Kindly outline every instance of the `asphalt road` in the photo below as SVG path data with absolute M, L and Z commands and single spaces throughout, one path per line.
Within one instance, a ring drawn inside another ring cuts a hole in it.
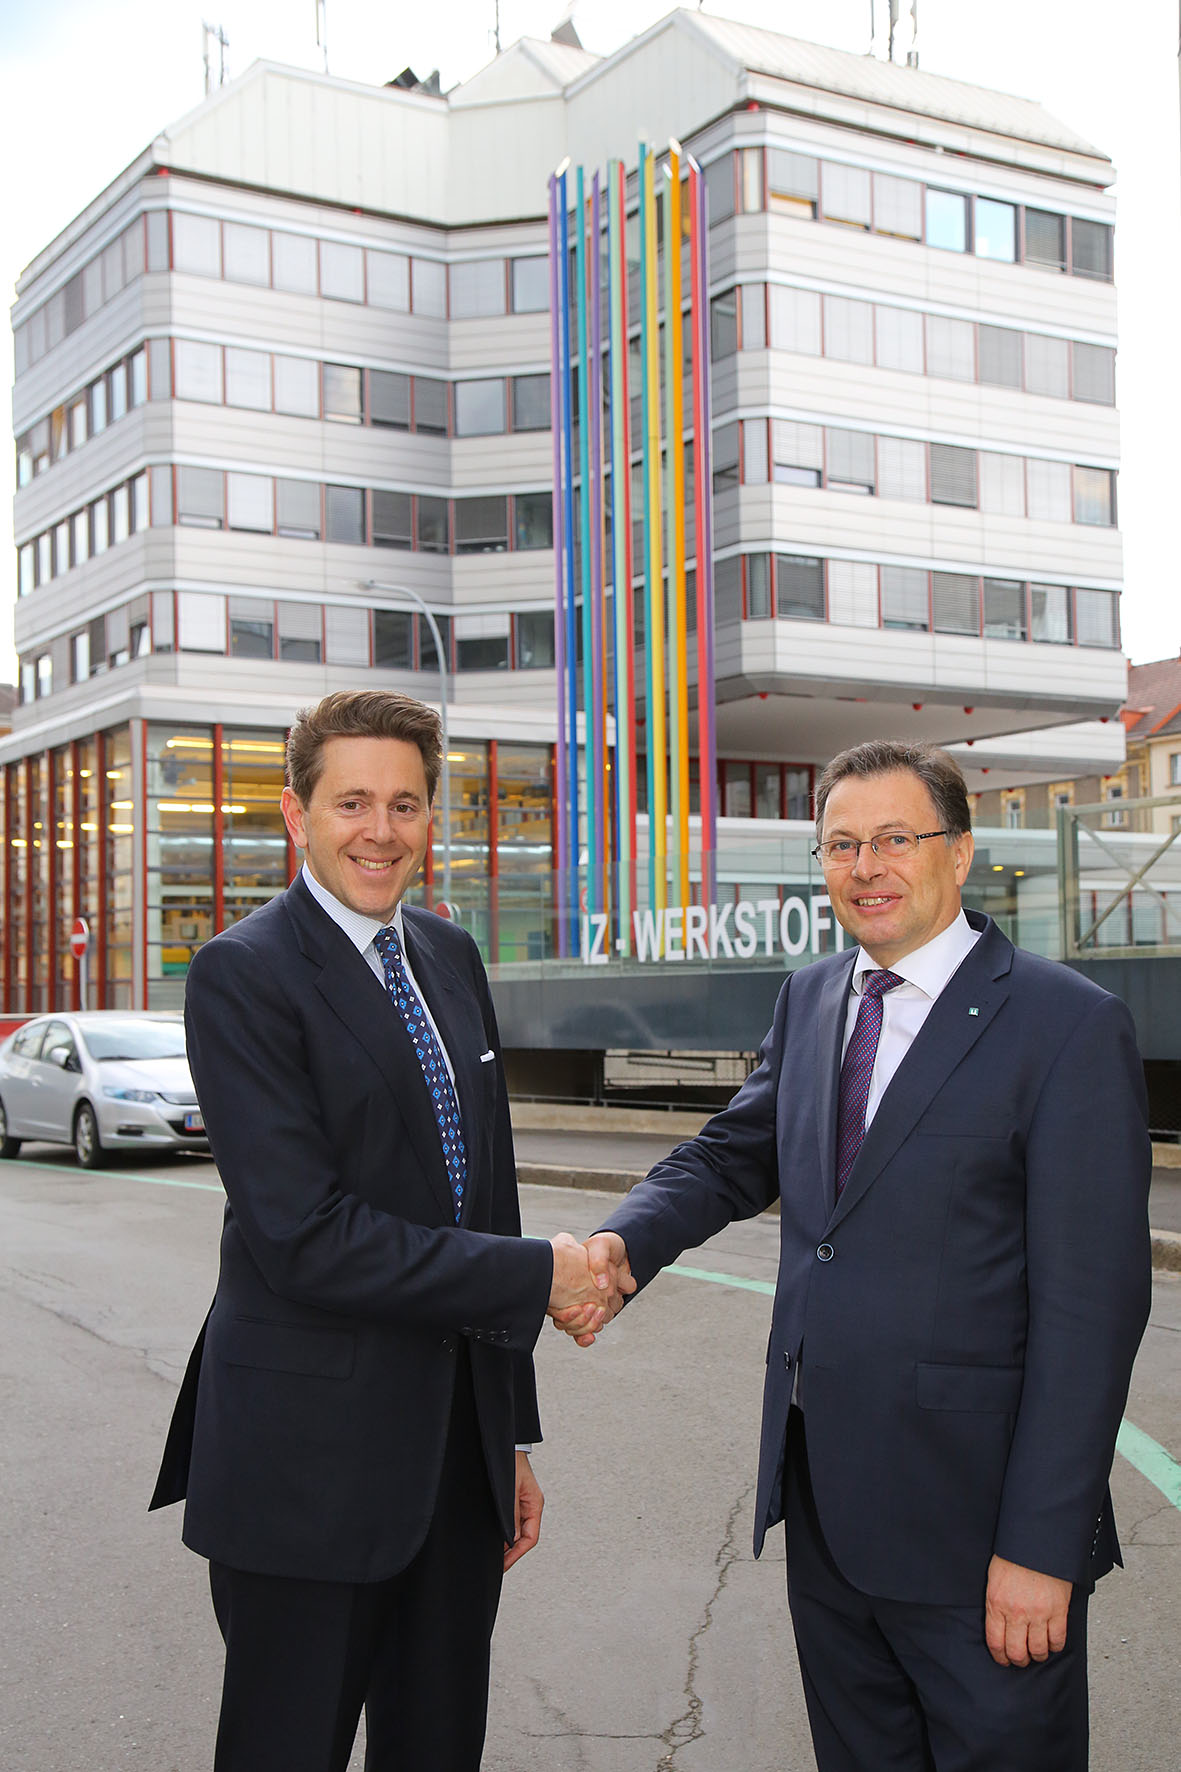
M 214 1282 L 221 1197 L 213 1165 L 192 1160 L 83 1176 L 64 1152 L 33 1146 L 0 1168 L 0 1491 L 4 1498 L 0 1599 L 0 1765 L 8 1772 L 199 1772 L 210 1765 L 221 1660 L 201 1563 L 179 1545 L 180 1510 L 144 1511 L 177 1382 Z M 591 1351 L 581 1352 L 547 1329 L 537 1346 L 546 1440 L 534 1460 L 549 1499 L 541 1546 L 509 1575 L 497 1633 L 486 1772 L 810 1772 L 812 1764 L 784 1602 L 781 1534 L 756 1565 L 749 1549 L 759 1400 L 770 1300 L 759 1290 L 668 1272 Z M 1175 1772 L 1178 1728 L 1176 1644 L 1181 1638 L 1181 1491 L 1173 1468 L 1174 1501 L 1121 1456 L 1112 1477 L 1128 1568 L 1100 1584 L 1092 1610 L 1093 1772 Z M 1181 1276 L 1157 1274 L 1153 1316 L 1137 1368 L 1127 1416 L 1174 1460 L 1181 1460 Z M 689 1260 L 695 1269 L 763 1285 L 774 1280 L 776 1224 L 762 1219 L 733 1227 Z M 527 1233 L 591 1230 L 611 1202 L 591 1193 L 527 1187 L 523 1197 Z

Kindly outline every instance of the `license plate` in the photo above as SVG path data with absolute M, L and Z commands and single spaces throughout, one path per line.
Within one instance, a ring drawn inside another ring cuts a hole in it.
M 205 1130 L 202 1115 L 198 1112 L 187 1112 L 184 1117 L 184 1129 L 187 1133 L 198 1134 L 203 1134 Z

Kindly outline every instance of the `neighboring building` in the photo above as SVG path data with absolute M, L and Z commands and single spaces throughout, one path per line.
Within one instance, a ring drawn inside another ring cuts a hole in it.
M 1047 783 L 989 789 L 972 796 L 975 821 L 983 825 L 1026 829 L 1053 828 L 1059 805 L 1092 805 L 1111 801 L 1112 812 L 1103 816 L 1106 826 L 1166 832 L 1181 828 L 1181 656 L 1128 667 L 1126 700 L 1119 717 L 1126 736 L 1126 757 L 1122 764 L 1108 772 Z M 1124 811 L 1119 802 L 1164 796 L 1177 800 L 1176 812 L 1169 807 Z
M 294 864 L 277 810 L 284 732 L 296 708 L 332 688 L 380 681 L 437 700 L 440 678 L 419 598 L 442 626 L 450 671 L 451 901 L 496 962 L 546 953 L 554 702 L 546 179 L 564 155 L 592 167 L 675 134 L 706 168 L 711 204 L 718 740 L 723 849 L 730 819 L 806 820 L 815 770 L 841 745 L 884 732 L 948 742 L 980 792 L 997 776 L 1026 792 L 1123 764 L 1115 416 L 1111 163 L 1031 102 L 681 10 L 602 60 L 568 44 L 521 42 L 446 97 L 402 82 L 382 89 L 260 63 L 160 136 L 28 266 L 15 304 L 19 704 L 1 751 L 3 1009 L 64 1006 L 76 989 L 66 938 L 78 913 L 93 929 L 92 1001 L 105 1005 L 176 1003 L 192 948 L 283 886 Z
M 17 689 L 12 685 L 0 683 L 0 734 L 5 733 L 11 730 L 12 711 L 17 701 Z

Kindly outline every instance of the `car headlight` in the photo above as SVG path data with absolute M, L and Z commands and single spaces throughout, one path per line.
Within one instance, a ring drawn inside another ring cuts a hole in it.
M 104 1087 L 103 1094 L 107 1097 L 144 1103 L 152 1103 L 158 1099 L 158 1092 L 145 1089 Z

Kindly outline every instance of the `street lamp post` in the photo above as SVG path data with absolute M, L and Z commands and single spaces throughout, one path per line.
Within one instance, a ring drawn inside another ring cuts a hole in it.
M 449 772 L 447 764 L 449 749 L 448 706 L 448 678 L 442 636 L 434 616 L 420 595 L 408 587 L 371 580 L 364 582 L 363 589 L 390 597 L 404 598 L 414 604 L 424 617 L 434 640 L 440 684 L 440 707 L 444 761 L 442 781 L 443 847 L 443 896 L 450 914 L 451 894 L 451 814 Z

